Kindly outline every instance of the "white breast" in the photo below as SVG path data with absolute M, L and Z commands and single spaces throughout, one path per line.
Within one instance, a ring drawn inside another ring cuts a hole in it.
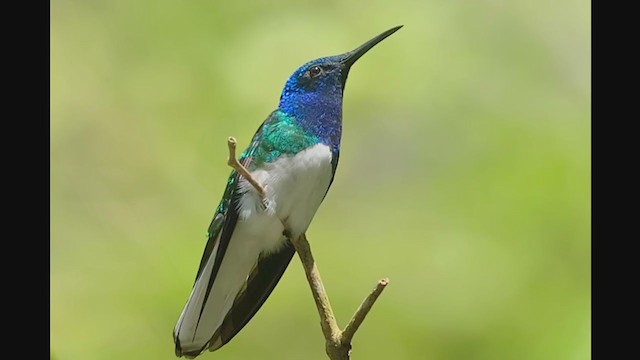
M 300 235 L 307 229 L 329 186 L 332 175 L 332 168 L 331 164 L 332 154 L 330 148 L 323 144 L 317 144 L 292 156 L 284 157 L 266 165 L 262 169 L 256 170 L 251 174 L 266 187 L 269 205 L 266 210 L 262 209 L 260 197 L 257 192 L 246 180 L 242 179 L 239 185 L 245 194 L 241 197 L 239 204 L 240 219 L 246 221 L 257 220 L 256 225 L 268 221 L 265 217 L 284 222 L 293 237 Z M 279 236 L 276 242 L 266 247 L 275 246 L 281 240 Z

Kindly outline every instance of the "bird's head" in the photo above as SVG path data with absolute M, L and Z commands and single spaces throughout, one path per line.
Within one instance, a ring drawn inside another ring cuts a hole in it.
M 349 71 L 352 65 L 363 55 L 377 44 L 401 28 L 403 26 L 398 26 L 384 32 L 370 40 L 354 50 L 340 55 L 325 57 L 308 62 L 296 70 L 287 81 L 280 99 L 280 109 L 293 115 L 297 115 L 312 110 L 322 110 L 327 107 L 342 107 L 342 96 Z

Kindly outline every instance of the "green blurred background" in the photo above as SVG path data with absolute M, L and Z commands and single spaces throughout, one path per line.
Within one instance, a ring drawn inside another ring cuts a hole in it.
M 552 1 L 401 1 L 245 2 L 120 0 L 116 1 L 51 1 L 51 352 L 54 359 L 174 359 L 171 331 L 188 296 L 206 240 L 205 233 L 226 183 L 226 137 L 235 135 L 244 149 L 259 124 L 276 106 L 285 80 L 298 66 L 314 58 L 348 51 L 388 28 L 402 23 L 406 26 L 366 55 L 353 67 L 345 94 L 343 144 L 337 176 L 308 233 L 341 326 L 381 276 L 392 281 L 355 337 L 353 359 L 588 359 L 590 355 L 590 169 L 590 2 L 584 0 Z M 297 257 L 264 307 L 235 339 L 218 352 L 204 354 L 203 359 L 326 359 L 317 314 Z

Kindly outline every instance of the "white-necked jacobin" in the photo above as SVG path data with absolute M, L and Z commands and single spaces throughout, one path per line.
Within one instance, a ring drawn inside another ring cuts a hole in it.
M 350 68 L 363 55 L 382 40 L 402 27 L 397 26 L 382 33 L 352 51 L 340 55 L 320 58 L 306 63 L 294 72 L 285 84 L 277 111 L 273 111 L 258 129 L 249 146 L 240 156 L 240 161 L 257 181 L 265 187 L 267 201 L 263 201 L 257 190 L 234 170 L 228 179 L 226 189 L 208 230 L 208 239 L 191 293 L 173 332 L 176 355 L 193 358 L 207 349 L 214 351 L 228 342 L 243 328 L 259 309 L 273 290 L 290 262 L 295 251 L 291 241 L 305 232 L 332 183 L 338 162 L 342 128 L 343 93 Z

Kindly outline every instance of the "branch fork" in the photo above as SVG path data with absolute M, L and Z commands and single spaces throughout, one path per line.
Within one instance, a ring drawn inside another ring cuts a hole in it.
M 326 353 L 331 360 L 349 360 L 351 355 L 352 340 L 356 332 L 380 295 L 389 282 L 387 278 L 379 280 L 372 292 L 365 298 L 343 330 L 339 328 L 309 244 L 304 233 L 296 239 L 291 239 L 303 265 L 320 318 L 320 323 L 326 343 Z M 237 141 L 232 137 L 228 137 L 229 156 L 227 164 L 233 168 L 253 186 L 262 198 L 262 202 L 265 207 L 268 203 L 266 188 L 255 179 L 251 174 L 236 158 L 236 151 Z M 286 232 L 288 227 L 284 226 Z

